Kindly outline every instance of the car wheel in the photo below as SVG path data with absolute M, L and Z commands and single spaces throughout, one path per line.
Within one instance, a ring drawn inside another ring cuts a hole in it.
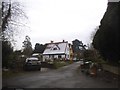
M 41 67 L 40 68 L 39 66 L 38 71 L 41 71 Z

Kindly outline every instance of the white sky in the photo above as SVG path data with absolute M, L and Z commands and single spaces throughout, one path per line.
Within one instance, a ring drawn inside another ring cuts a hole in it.
M 38 43 L 42 44 L 50 42 L 52 40 L 55 42 L 65 40 L 71 43 L 72 40 L 78 39 L 82 41 L 83 41 L 84 44 L 86 44 L 90 43 L 91 39 L 91 34 L 97 26 L 99 26 L 101 20 L 106 10 L 108 0 L 25 0 L 21 0 L 24 4 L 26 8 L 26 13 L 28 17 L 28 21 L 29 21 L 28 25 L 30 28 L 30 30 L 26 30 L 22 35 L 20 35 L 18 42 L 20 42 L 16 45 L 18 49 L 20 49 L 22 45 L 22 41 L 23 42 L 26 35 L 30 36 L 33 48 L 34 48 L 35 44 Z

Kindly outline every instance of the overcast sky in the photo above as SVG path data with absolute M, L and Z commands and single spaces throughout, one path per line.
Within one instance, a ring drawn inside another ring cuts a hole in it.
M 20 49 L 24 40 L 25 36 L 26 35 L 30 36 L 33 48 L 34 48 L 35 44 L 38 43 L 42 44 L 50 42 L 52 40 L 55 42 L 62 41 L 63 39 L 71 43 L 72 40 L 78 39 L 82 41 L 83 41 L 84 44 L 89 44 L 91 41 L 91 34 L 94 30 L 96 27 L 100 25 L 100 21 L 102 18 L 106 10 L 108 0 L 21 0 L 22 3 L 24 3 L 25 9 L 25 11 L 28 17 L 28 22 L 27 26 L 29 26 L 28 30 L 24 31 L 21 35 L 16 37 L 18 40 L 18 44 L 16 44 L 16 46 L 19 50 Z

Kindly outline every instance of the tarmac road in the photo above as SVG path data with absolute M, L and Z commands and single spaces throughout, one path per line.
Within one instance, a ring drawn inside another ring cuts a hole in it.
M 89 76 L 84 73 L 82 73 L 78 67 L 79 67 L 80 63 L 81 62 L 76 62 L 67 66 L 65 66 L 61 68 L 53 70 L 52 68 L 52 70 L 42 71 L 33 71 L 28 74 L 23 75 L 8 79 L 5 80 L 4 78 L 3 82 L 3 87 L 16 88 L 118 88 L 118 82 L 108 82 L 101 78 L 93 77 Z

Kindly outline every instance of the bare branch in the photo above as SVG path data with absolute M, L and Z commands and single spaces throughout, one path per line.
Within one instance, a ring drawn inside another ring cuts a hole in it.
M 21 23 L 22 20 L 28 19 L 28 18 L 25 13 L 22 9 L 20 3 L 18 2 L 2 2 L 2 10 L 1 8 L 2 12 L 2 33 L 0 33 L 0 36 L 3 38 L 13 39 L 13 35 L 14 36 L 16 31 L 21 27 L 21 28 L 26 27 L 27 27 L 25 22 L 23 23 L 24 22 Z

